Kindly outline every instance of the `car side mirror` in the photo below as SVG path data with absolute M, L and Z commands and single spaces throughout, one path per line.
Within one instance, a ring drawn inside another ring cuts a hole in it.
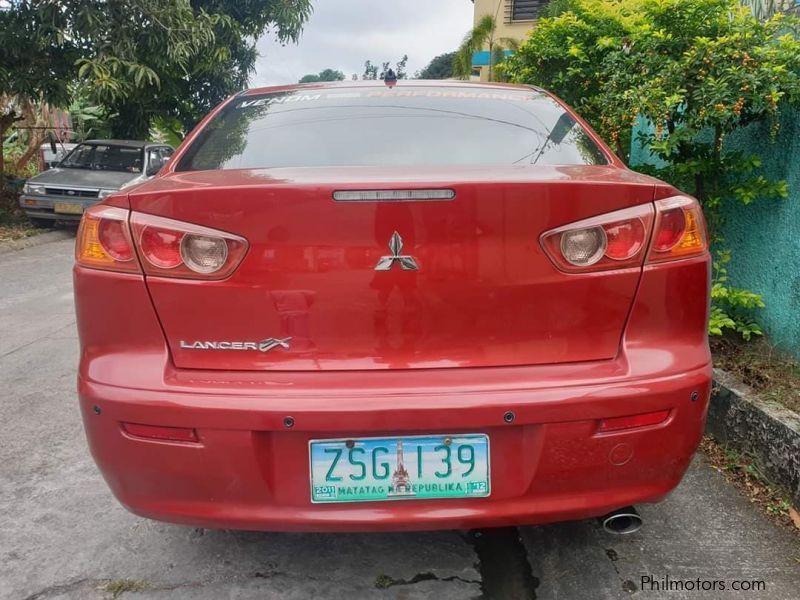
M 155 176 L 161 169 L 163 167 L 164 163 L 163 159 L 159 158 L 155 158 L 150 161 L 147 167 L 146 174 L 149 177 Z

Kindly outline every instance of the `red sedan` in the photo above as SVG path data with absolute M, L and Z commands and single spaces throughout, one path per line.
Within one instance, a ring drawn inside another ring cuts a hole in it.
M 680 482 L 703 432 L 712 375 L 706 335 L 710 261 L 705 226 L 698 202 L 661 181 L 629 171 L 574 111 L 543 90 L 521 86 L 409 81 L 390 86 L 379 81 L 258 89 L 232 96 L 198 125 L 157 178 L 108 198 L 85 212 L 78 235 L 74 283 L 81 352 L 77 387 L 91 452 L 115 495 L 132 512 L 155 519 L 218 528 L 327 531 L 463 528 L 532 524 L 600 516 L 637 503 L 658 502 Z

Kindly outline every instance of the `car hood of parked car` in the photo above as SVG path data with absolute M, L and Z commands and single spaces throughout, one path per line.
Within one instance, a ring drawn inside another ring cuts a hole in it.
M 140 176 L 140 172 L 126 172 L 69 168 L 52 168 L 28 180 L 29 183 L 41 185 L 48 184 L 66 185 L 109 189 L 119 189 L 126 183 Z

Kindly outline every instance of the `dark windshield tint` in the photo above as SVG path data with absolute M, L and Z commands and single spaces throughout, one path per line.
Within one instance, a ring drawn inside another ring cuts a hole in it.
M 476 89 L 465 87 L 416 87 L 410 85 L 391 89 L 340 88 L 333 90 L 301 90 L 285 93 L 241 97 L 232 102 L 204 130 L 191 146 L 177 167 L 178 171 L 249 168 L 324 166 L 500 165 L 521 164 L 558 165 L 607 164 L 605 156 L 582 127 L 548 96 L 534 91 Z
M 143 148 L 105 144 L 81 144 L 72 151 L 59 165 L 60 167 L 137 173 L 142 171 L 143 165 Z

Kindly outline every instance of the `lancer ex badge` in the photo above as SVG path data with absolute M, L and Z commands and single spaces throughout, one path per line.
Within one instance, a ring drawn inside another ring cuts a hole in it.
M 401 236 L 396 230 L 391 237 L 388 246 L 392 255 L 381 257 L 374 269 L 377 271 L 390 271 L 397 262 L 403 270 L 418 270 L 419 268 L 415 258 L 409 255 L 402 255 L 403 243 Z
M 236 351 L 249 350 L 256 350 L 262 352 L 266 352 L 279 347 L 285 350 L 289 350 L 290 346 L 291 336 L 284 338 L 269 338 L 258 342 L 252 341 L 201 341 L 187 342 L 181 339 L 180 344 L 180 349 L 209 350 L 232 350 Z
M 290 337 L 281 339 L 277 338 L 270 338 L 263 340 L 259 343 L 259 350 L 262 352 L 266 352 L 275 348 L 280 347 L 286 350 L 290 349 L 289 348 L 289 343 L 292 338 Z

